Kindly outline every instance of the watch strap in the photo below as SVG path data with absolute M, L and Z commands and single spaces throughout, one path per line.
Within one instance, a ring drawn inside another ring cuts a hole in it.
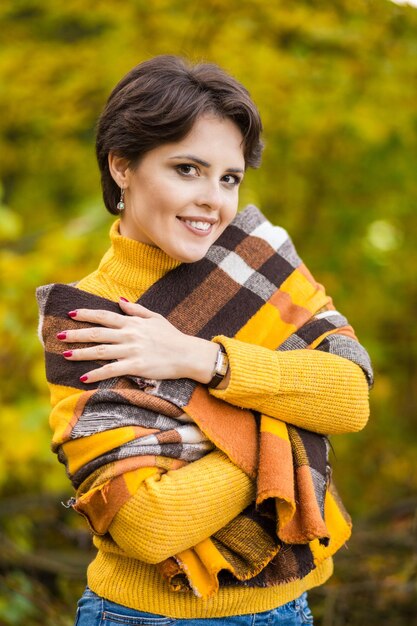
M 208 385 L 209 388 L 213 388 L 217 387 L 227 374 L 229 363 L 228 357 L 224 348 L 220 343 L 219 348 L 216 359 L 211 379 Z

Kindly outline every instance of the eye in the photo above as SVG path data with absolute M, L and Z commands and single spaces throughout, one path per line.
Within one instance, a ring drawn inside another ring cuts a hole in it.
M 198 170 L 196 166 L 189 164 L 183 163 L 185 164 L 180 164 L 175 166 L 176 171 L 181 175 L 184 176 L 189 177 L 198 174 Z
M 240 184 L 242 179 L 240 176 L 229 174 L 228 174 L 224 176 L 222 180 L 227 184 L 229 185 L 236 186 Z

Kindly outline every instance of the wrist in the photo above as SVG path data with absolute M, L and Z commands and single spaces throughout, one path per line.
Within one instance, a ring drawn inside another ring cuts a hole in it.
M 185 376 L 203 384 L 208 384 L 211 380 L 213 376 L 213 371 L 216 361 L 219 349 L 219 345 L 213 342 L 203 339 L 189 336 L 189 342 L 190 348 L 187 352 L 187 365 L 186 363 L 187 373 Z
M 219 362 L 219 352 L 220 348 L 219 344 L 205 339 L 201 339 L 197 337 L 190 337 L 191 350 L 188 353 L 187 369 L 188 369 L 187 377 L 207 385 L 212 381 L 215 374 L 215 369 Z M 229 379 L 229 372 L 228 370 L 222 382 L 220 376 L 217 388 L 223 388 L 225 381 Z M 227 361 L 227 356 L 224 357 Z

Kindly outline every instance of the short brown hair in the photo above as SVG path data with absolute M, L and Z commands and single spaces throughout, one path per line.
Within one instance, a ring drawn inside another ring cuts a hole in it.
M 261 140 L 262 124 L 258 110 L 245 87 L 215 64 L 205 63 L 191 65 L 184 58 L 168 55 L 160 55 L 137 65 L 118 83 L 111 93 L 97 124 L 96 153 L 100 170 L 104 203 L 110 213 L 117 214 L 116 206 L 119 199 L 120 190 L 110 174 L 108 156 L 111 151 L 127 159 L 131 168 L 136 166 L 145 153 L 165 143 L 179 141 L 188 134 L 197 118 L 205 113 L 212 112 L 222 118 L 228 118 L 236 124 L 243 136 L 243 148 L 246 167 L 259 167 L 263 145 Z

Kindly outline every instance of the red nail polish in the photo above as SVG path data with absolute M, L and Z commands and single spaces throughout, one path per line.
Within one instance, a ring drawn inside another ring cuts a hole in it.
M 123 297 L 120 297 L 120 300 L 124 302 L 129 302 L 129 300 Z
M 76 310 L 68 312 L 68 316 L 72 318 L 75 318 L 77 315 L 78 311 Z
M 57 339 L 61 340 L 66 339 L 66 337 L 67 333 L 65 331 L 61 331 L 63 332 L 60 332 L 56 335 Z
M 83 375 L 80 377 L 80 381 L 82 382 L 86 382 L 88 380 L 88 376 L 87 375 Z
M 73 351 L 71 350 L 67 350 L 62 353 L 64 357 L 71 357 L 73 355 Z

